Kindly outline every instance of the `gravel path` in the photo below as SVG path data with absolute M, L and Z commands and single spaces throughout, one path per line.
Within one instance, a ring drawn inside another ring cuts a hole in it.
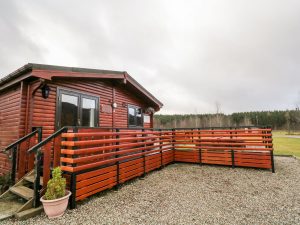
M 149 173 L 144 180 L 137 179 L 124 185 L 119 191 L 110 190 L 92 197 L 81 203 L 76 210 L 68 210 L 62 218 L 50 220 L 43 214 L 25 221 L 9 220 L 2 224 L 120 224 L 212 224 L 300 224 L 300 161 L 294 158 L 276 157 L 276 174 L 266 170 L 221 167 L 213 166 L 202 166 L 191 164 L 173 164 L 162 170 Z

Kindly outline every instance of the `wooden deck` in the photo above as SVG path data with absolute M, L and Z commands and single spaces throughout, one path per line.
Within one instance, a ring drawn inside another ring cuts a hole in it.
M 70 181 L 70 188 L 73 194 L 73 198 L 71 201 L 71 207 L 76 207 L 76 201 L 81 200 L 98 192 L 114 187 L 136 177 L 144 176 L 148 172 L 165 166 L 171 163 L 180 162 L 221 165 L 235 167 L 249 167 L 271 169 L 274 171 L 272 138 L 271 129 L 269 128 L 260 129 L 256 128 L 246 128 L 242 129 L 203 129 L 157 130 L 120 130 L 118 129 L 109 131 L 105 130 L 97 129 L 87 132 L 80 132 L 82 131 L 63 133 L 61 136 L 63 140 L 61 143 L 60 158 L 61 167 Z
M 70 200 L 71 209 L 76 207 L 76 201 L 81 200 L 104 190 L 116 187 L 133 178 L 143 176 L 149 172 L 176 162 L 219 165 L 235 167 L 251 167 L 275 170 L 273 156 L 272 130 L 266 127 L 218 128 L 210 128 L 204 129 L 192 128 L 160 130 L 156 129 L 134 129 L 64 127 L 41 141 L 42 129 L 34 132 L 26 139 L 28 143 L 34 143 L 33 137 L 39 143 L 32 147 L 26 152 L 23 147 L 25 139 L 13 145 L 14 151 L 21 150 L 22 154 L 32 155 L 30 159 L 18 165 L 16 173 L 20 175 L 28 173 L 35 164 L 35 177 L 31 179 L 34 184 L 33 202 L 34 207 L 39 207 L 39 198 L 44 192 L 51 173 L 51 168 L 60 166 L 67 180 L 68 187 L 72 193 Z M 13 162 L 20 162 L 14 153 Z M 12 173 L 12 179 L 19 177 Z M 33 155 L 36 159 L 33 164 Z

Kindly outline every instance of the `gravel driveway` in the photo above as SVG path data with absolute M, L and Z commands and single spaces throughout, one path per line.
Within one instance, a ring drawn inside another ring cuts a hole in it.
M 4 224 L 31 224 L 131 224 L 257 224 L 300 224 L 300 161 L 294 158 L 276 157 L 276 174 L 266 170 L 237 168 L 233 169 L 227 167 L 209 166 L 201 166 L 193 164 L 174 164 L 167 167 L 162 170 L 153 172 L 147 175 L 144 180 L 137 179 L 124 185 L 119 191 L 110 190 L 92 197 L 79 204 L 76 210 L 68 210 L 62 218 L 50 220 L 43 214 L 34 218 L 24 221 L 7 220 Z

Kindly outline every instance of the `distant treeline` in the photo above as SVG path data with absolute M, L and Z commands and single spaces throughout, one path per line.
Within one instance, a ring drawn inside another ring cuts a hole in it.
M 220 113 L 212 114 L 186 114 L 182 115 L 178 114 L 172 115 L 164 115 L 158 114 L 154 116 L 154 127 L 159 128 L 169 128 L 192 127 L 217 127 L 244 126 L 257 125 L 266 126 L 268 125 L 277 130 L 286 130 L 290 131 L 300 130 L 300 110 L 287 110 L 285 111 L 267 111 L 247 112 L 243 112 L 233 113 L 228 115 Z

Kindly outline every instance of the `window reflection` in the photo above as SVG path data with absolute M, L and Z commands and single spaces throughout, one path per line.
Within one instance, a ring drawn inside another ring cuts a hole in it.
M 96 97 L 86 95 L 74 92 L 64 91 L 59 91 L 58 113 L 58 117 L 59 121 L 57 122 L 58 127 L 69 126 L 79 126 L 94 127 L 98 126 L 99 110 L 98 111 L 99 103 L 99 99 Z
M 128 125 L 131 126 L 143 126 L 143 117 L 141 108 L 140 108 L 133 106 L 128 106 Z
M 140 109 L 136 109 L 136 125 L 138 126 L 142 126 L 143 125 L 142 114 L 142 110 Z
M 96 125 L 95 121 L 96 109 L 96 102 L 94 99 L 90 99 L 82 97 L 82 126 L 84 126 L 95 127 Z
M 129 125 L 135 125 L 135 108 L 130 107 L 128 108 L 129 120 Z
M 61 127 L 66 126 L 75 126 L 77 125 L 78 111 L 78 98 L 79 97 L 70 95 L 64 94 L 62 94 L 61 99 Z

